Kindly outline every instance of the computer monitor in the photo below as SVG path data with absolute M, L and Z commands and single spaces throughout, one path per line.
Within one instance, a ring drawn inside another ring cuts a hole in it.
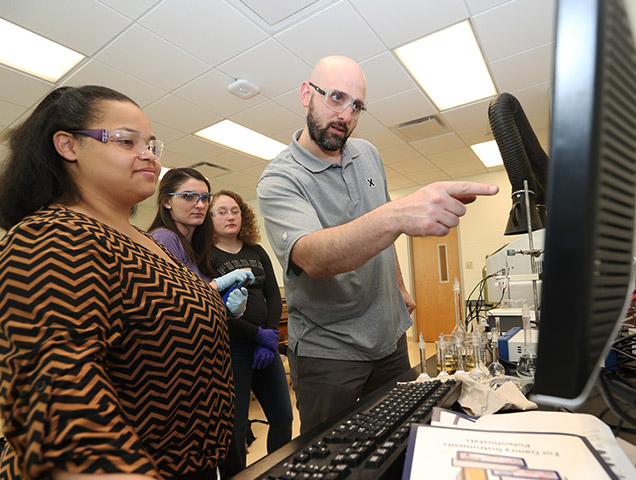
M 632 293 L 636 170 L 636 51 L 623 0 L 559 0 L 557 8 L 557 19 L 552 109 L 550 164 L 548 178 L 547 215 L 539 335 L 533 399 L 542 404 L 564 405 L 575 409 L 584 402 L 598 377 L 599 371 L 619 328 Z

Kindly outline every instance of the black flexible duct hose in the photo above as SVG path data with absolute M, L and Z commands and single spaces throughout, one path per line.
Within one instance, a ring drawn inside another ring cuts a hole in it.
M 535 135 L 519 102 L 514 96 L 508 93 L 503 93 L 492 99 L 488 111 L 490 126 L 501 154 L 512 188 L 513 204 L 505 235 L 527 233 L 526 207 L 524 192 L 524 180 L 527 180 L 530 193 L 531 221 L 533 230 L 543 228 L 545 221 L 545 198 L 548 158 Z

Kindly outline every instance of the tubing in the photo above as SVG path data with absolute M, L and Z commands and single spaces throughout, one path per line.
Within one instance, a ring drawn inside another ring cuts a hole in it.
M 505 235 L 527 233 L 524 192 L 523 182 L 527 179 L 530 198 L 532 230 L 544 227 L 546 210 L 545 205 L 548 157 L 541 146 L 529 123 L 521 105 L 515 97 L 508 93 L 503 93 L 493 98 L 489 105 L 488 112 L 490 126 L 499 149 L 512 187 L 512 193 L 513 204 Z

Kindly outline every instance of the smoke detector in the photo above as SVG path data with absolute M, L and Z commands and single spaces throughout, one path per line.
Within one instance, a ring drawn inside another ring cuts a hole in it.
M 233 94 L 243 99 L 248 99 L 256 95 L 260 92 L 260 87 L 247 79 L 237 79 L 228 86 L 228 90 Z

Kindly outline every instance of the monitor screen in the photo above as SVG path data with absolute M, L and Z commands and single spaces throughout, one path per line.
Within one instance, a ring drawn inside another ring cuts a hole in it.
M 548 175 L 547 214 L 539 333 L 534 400 L 540 403 L 578 407 L 586 400 L 623 319 L 632 292 L 636 163 L 636 51 L 623 0 L 559 0 L 558 5 L 552 107 L 550 166 Z

